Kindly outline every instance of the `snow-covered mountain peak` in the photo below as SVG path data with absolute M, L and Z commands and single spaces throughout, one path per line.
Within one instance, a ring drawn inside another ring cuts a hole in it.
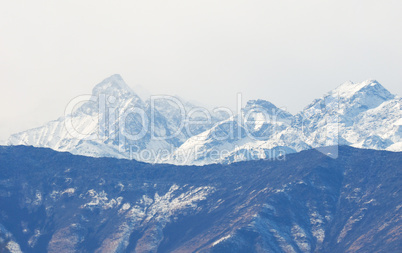
M 313 102 L 295 116 L 265 100 L 249 100 L 238 115 L 227 115 L 225 111 L 210 113 L 199 106 L 177 97 L 164 95 L 140 98 L 141 92 L 136 89 L 132 90 L 124 81 L 120 75 L 112 75 L 95 86 L 91 100 L 78 101 L 72 113 L 40 127 L 12 135 L 8 140 L 7 145 L 31 145 L 39 147 L 49 147 L 56 150 L 67 151 L 76 154 L 99 157 L 106 156 L 134 159 L 149 162 L 163 162 L 183 164 L 204 164 L 220 162 L 226 163 L 245 160 L 275 157 L 282 153 L 290 153 L 312 148 L 338 144 L 364 148 L 384 149 L 396 151 L 402 150 L 402 99 L 392 94 L 375 80 L 368 80 L 360 83 L 346 82 Z M 140 155 L 149 153 L 153 154 L 147 157 Z M 216 151 L 220 154 L 217 158 Z
M 256 99 L 258 100 L 249 100 L 246 105 L 245 108 L 245 109 L 249 109 L 253 108 L 260 107 L 267 109 L 277 109 L 277 107 L 275 105 L 268 101 L 260 99 Z
M 115 74 L 105 79 L 94 87 L 92 93 L 93 96 L 97 96 L 101 94 L 111 95 L 117 98 L 130 97 L 134 96 L 140 98 L 134 92 L 125 82 L 122 77 L 118 74 Z
M 270 102 L 265 100 L 257 99 L 259 100 L 252 100 L 248 101 L 246 105 L 243 109 L 243 113 L 244 115 L 264 112 L 264 114 L 273 115 L 277 116 L 280 118 L 288 118 L 292 117 L 292 114 L 280 108 L 279 108 Z
M 301 112 L 304 116 L 309 118 L 313 115 L 319 116 L 323 113 L 338 111 L 338 113 L 351 122 L 352 119 L 359 114 L 366 111 L 377 107 L 386 101 L 390 101 L 396 97 L 392 94 L 379 83 L 375 80 L 367 80 L 359 83 L 354 83 L 350 81 L 344 83 L 328 93 L 320 99 L 316 99 Z
M 360 95 L 367 95 L 369 96 L 374 95 L 380 97 L 381 97 L 385 100 L 391 99 L 395 96 L 392 94 L 379 83 L 378 81 L 374 80 L 367 80 L 360 83 L 354 83 L 350 81 L 346 82 L 339 86 L 337 88 L 330 92 L 330 95 L 337 95 L 342 98 L 347 99 L 349 99 L 359 94 Z

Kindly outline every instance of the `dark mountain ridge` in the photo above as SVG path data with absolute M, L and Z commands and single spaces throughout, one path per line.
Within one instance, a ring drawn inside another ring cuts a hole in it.
M 155 165 L 129 160 L 109 158 L 91 158 L 47 149 L 24 146 L 0 146 L 0 252 L 116 252 L 399 252 L 402 248 L 402 199 L 400 189 L 402 182 L 402 152 L 394 152 L 358 149 L 340 145 L 338 159 L 333 159 L 314 149 L 288 155 L 282 160 L 271 161 L 265 160 L 242 162 L 226 165 L 191 166 Z

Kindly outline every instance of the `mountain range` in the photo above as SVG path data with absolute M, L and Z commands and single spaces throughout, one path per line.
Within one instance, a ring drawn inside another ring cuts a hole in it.
M 395 151 L 402 151 L 402 121 L 401 98 L 392 94 L 375 80 L 369 80 L 359 83 L 346 82 L 305 107 L 295 116 L 265 100 L 252 100 L 237 114 L 221 110 L 207 110 L 177 97 L 167 96 L 155 96 L 143 101 L 124 81 L 120 75 L 113 75 L 95 86 L 91 95 L 72 104 L 74 108 L 58 119 L 37 128 L 14 134 L 7 140 L 7 145 L 31 145 L 37 147 L 46 147 L 60 151 L 66 151 L 76 154 L 95 157 L 110 157 L 131 159 L 153 163 L 187 164 L 202 165 L 214 163 L 229 163 L 248 160 L 276 158 L 284 155 L 314 148 L 319 148 L 332 145 L 346 145 L 361 148 Z M 336 151 L 331 152 L 336 156 Z
M 164 164 L 150 164 L 125 159 L 84 157 L 48 149 L 23 146 L 0 146 L 0 252 L 222 252 L 401 252 L 402 212 L 401 177 L 402 159 L 401 152 L 380 151 L 340 146 L 337 159 L 332 158 L 315 149 L 287 155 L 286 160 L 274 161 L 263 160 L 201 166 L 179 166 Z
M 77 96 L 68 104 L 64 115 L 40 127 L 11 135 L 6 146 L 0 146 L 0 252 L 10 253 L 31 252 L 236 252 L 400 252 L 402 248 L 402 200 L 400 187 L 402 176 L 402 121 L 401 98 L 392 94 L 374 79 L 358 83 L 346 82 L 313 102 L 294 115 L 265 100 L 251 100 L 235 113 L 223 107 L 208 110 L 178 97 L 161 95 L 144 98 L 131 89 L 119 75 L 113 75 L 95 86 L 91 94 Z

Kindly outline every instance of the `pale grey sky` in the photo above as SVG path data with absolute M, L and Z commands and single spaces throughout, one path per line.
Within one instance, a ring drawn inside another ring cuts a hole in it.
M 347 80 L 358 82 L 368 79 L 376 79 L 394 94 L 402 95 L 402 1 L 342 0 L 333 1 L 317 0 L 274 1 L 260 0 L 237 1 L 233 0 L 179 0 L 109 1 L 101 0 L 31 1 L 0 1 L 0 139 L 5 139 L 12 133 L 38 126 L 62 115 L 69 100 L 77 95 L 90 93 L 94 85 L 113 73 L 119 73 L 131 87 L 142 85 L 154 94 L 177 94 L 186 98 L 214 105 L 235 106 L 237 92 L 242 92 L 245 99 L 265 99 L 292 112 L 296 113 L 313 100 Z

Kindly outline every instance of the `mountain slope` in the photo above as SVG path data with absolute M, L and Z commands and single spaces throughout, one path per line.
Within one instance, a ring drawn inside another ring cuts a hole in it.
M 73 112 L 43 126 L 12 135 L 8 141 L 7 145 L 30 145 L 38 147 L 46 147 L 75 154 L 97 157 L 111 157 L 132 159 L 153 163 L 190 164 L 201 165 L 215 163 L 228 163 L 265 158 L 274 158 L 308 149 L 336 145 L 348 145 L 361 148 L 396 151 L 402 151 L 402 99 L 392 94 L 375 80 L 369 80 L 359 83 L 346 82 L 313 102 L 296 115 L 291 114 L 267 101 L 261 100 L 250 100 L 239 115 L 227 115 L 212 112 L 172 96 L 156 96 L 144 101 L 130 89 L 119 75 L 113 75 L 95 86 L 91 96 L 83 103 L 77 103 Z
M 402 154 L 395 152 L 364 150 L 343 146 L 339 148 L 339 159 L 332 159 L 314 149 L 289 155 L 282 161 L 256 161 L 242 162 L 229 165 L 189 166 L 153 165 L 133 161 L 108 158 L 92 158 L 56 152 L 48 149 L 19 146 L 0 148 L 0 251 L 15 252 L 19 249 L 25 252 L 210 252 L 398 252 L 402 247 L 401 232 L 402 198 L 400 190 L 401 180 Z
M 7 145 L 30 145 L 38 147 L 47 147 L 60 151 L 66 151 L 76 154 L 97 157 L 108 157 L 127 158 L 150 162 L 156 162 L 160 159 L 159 155 L 161 151 L 170 152 L 175 149 L 191 136 L 204 131 L 209 128 L 215 123 L 223 119 L 223 115 L 214 114 L 209 122 L 205 120 L 206 116 L 202 114 L 193 113 L 191 120 L 197 120 L 201 122 L 194 126 L 187 123 L 187 113 L 197 106 L 181 101 L 175 97 L 167 96 L 156 98 L 152 101 L 143 101 L 124 81 L 120 75 L 113 75 L 95 86 L 91 95 L 78 97 L 70 103 L 72 109 L 67 106 L 66 115 L 48 123 L 43 126 L 12 135 L 8 141 Z M 152 151 L 150 156 L 145 157 L 137 155 L 143 150 Z
M 386 149 L 395 143 L 402 142 L 401 136 L 398 132 L 400 121 L 402 117 L 401 98 L 394 96 L 375 80 L 368 80 L 361 83 L 346 82 L 329 93 L 322 98 L 314 101 L 296 116 L 297 120 L 304 129 L 298 126 L 303 137 L 310 146 L 315 147 L 332 145 L 337 144 L 346 145 L 350 145 L 361 148 Z
M 393 95 L 375 80 L 368 80 L 361 83 L 346 82 L 321 98 L 314 101 L 295 116 L 289 114 L 266 101 L 256 105 L 254 101 L 250 101 L 242 111 L 241 115 L 219 123 L 212 128 L 200 134 L 189 139 L 176 150 L 170 162 L 177 162 L 186 161 L 187 164 L 201 164 L 234 162 L 268 157 L 275 157 L 304 150 L 334 145 L 350 145 L 355 147 L 396 151 L 402 151 L 402 99 Z M 264 113 L 253 111 L 257 107 L 262 109 Z M 231 137 L 220 140 L 221 135 Z M 259 126 L 266 126 L 260 130 L 255 123 Z M 246 121 L 251 119 L 251 124 Z M 265 109 L 263 105 L 268 105 Z
M 291 143 L 284 141 L 281 133 L 290 128 L 294 117 L 289 113 L 264 100 L 251 100 L 247 104 L 241 111 L 241 115 L 237 115 L 226 120 L 218 123 L 210 129 L 200 134 L 190 138 L 175 151 L 169 163 L 199 164 L 222 163 L 229 163 L 237 161 L 271 158 L 284 153 L 291 153 L 311 148 L 298 138 L 292 138 L 290 132 L 287 137 L 292 139 Z

